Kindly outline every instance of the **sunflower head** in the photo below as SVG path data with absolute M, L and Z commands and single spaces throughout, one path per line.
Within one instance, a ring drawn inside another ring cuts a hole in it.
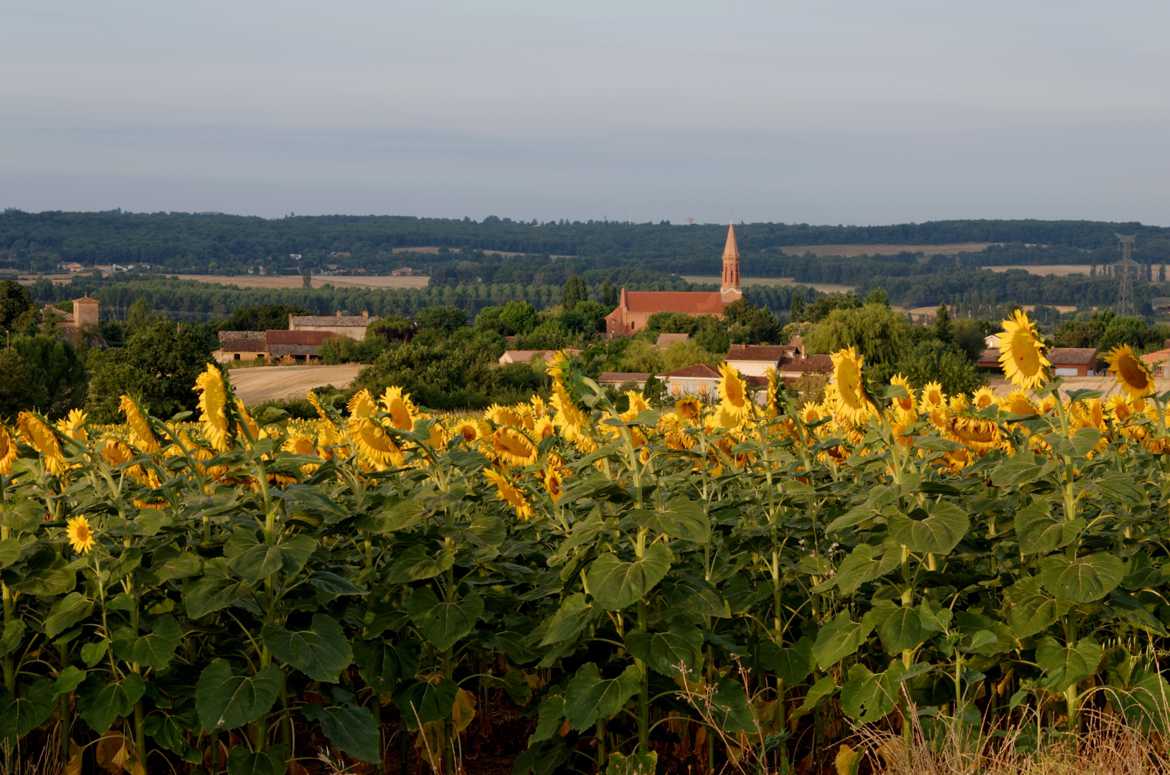
M 389 416 L 392 426 L 400 431 L 409 432 L 413 430 L 417 412 L 416 408 L 409 395 L 398 386 L 388 386 L 381 398 L 381 405 Z
M 533 511 L 522 491 L 510 482 L 504 474 L 489 468 L 484 470 L 484 475 L 487 480 L 496 486 L 498 497 L 512 507 L 517 517 L 522 520 L 527 520 L 533 516 Z
M 519 430 L 508 427 L 500 427 L 491 436 L 492 450 L 499 459 L 508 464 L 515 465 L 528 465 L 536 461 L 537 453 L 536 446 Z
M 59 475 L 65 472 L 68 467 L 64 459 L 59 440 L 54 431 L 40 416 L 30 412 L 20 412 L 17 417 L 17 427 L 24 440 L 40 454 L 46 469 L 51 473 Z
M 871 412 L 873 407 L 865 390 L 862 377 L 863 358 L 851 347 L 836 352 L 831 355 L 833 366 L 833 378 L 839 412 L 847 418 L 856 422 L 864 420 Z
M 901 374 L 895 374 L 890 381 L 890 386 L 900 388 L 905 394 L 897 394 L 893 396 L 893 404 L 900 412 L 914 412 L 916 407 L 916 397 L 915 392 L 906 377 Z
M 921 401 L 925 409 L 932 410 L 942 408 L 947 405 L 947 397 L 940 383 L 935 381 L 924 384 L 921 395 Z
M 378 407 L 368 389 L 363 389 L 352 396 L 348 403 L 347 408 L 351 418 L 365 419 L 375 416 Z
M 1120 387 L 1132 398 L 1141 398 L 1154 394 L 1155 386 L 1153 375 L 1148 366 L 1137 356 L 1129 345 L 1122 345 L 1113 349 L 1105 358 L 1109 365 L 1109 370 L 1115 377 Z
M 736 369 L 725 362 L 720 364 L 719 371 L 721 377 L 718 388 L 721 404 L 728 413 L 743 415 L 748 413 L 750 409 L 750 399 L 748 395 L 746 385 Z
M 628 409 L 620 415 L 620 419 L 626 422 L 631 422 L 637 418 L 640 413 L 650 410 L 650 406 L 644 397 L 635 390 L 625 391 L 628 403 Z
M 0 474 L 6 475 L 11 473 L 12 465 L 17 456 L 17 447 L 15 439 L 2 424 L 0 427 Z
M 63 418 L 56 423 L 57 430 L 67 437 L 80 443 L 84 443 L 88 441 L 88 433 L 86 429 L 87 420 L 87 416 L 85 412 L 79 409 L 72 409 L 65 418 Z
M 986 409 L 996 404 L 996 395 L 988 386 L 981 386 L 974 394 L 971 400 L 971 404 L 978 410 Z
M 204 436 L 214 449 L 221 452 L 229 449 L 231 437 L 231 428 L 227 414 L 227 392 L 222 373 L 215 365 L 209 364 L 206 370 L 197 377 L 195 387 L 199 395 L 198 403 L 200 411 L 200 419 Z
M 564 493 L 563 488 L 563 481 L 560 471 L 554 466 L 545 467 L 542 478 L 546 490 L 550 498 L 554 503 L 559 502 Z
M 1035 325 L 1022 310 L 1016 309 L 1010 318 L 1003 321 L 1003 330 L 999 335 L 1000 363 L 1008 380 L 1018 388 L 1036 390 L 1043 386 L 1048 380 L 1048 368 L 1052 365 L 1045 355 L 1044 348 Z
M 696 423 L 700 420 L 702 412 L 702 402 L 696 397 L 692 396 L 688 396 L 675 401 L 675 411 L 678 416 L 691 423 Z
M 160 451 L 160 445 L 155 437 L 148 418 L 134 399 L 125 394 L 120 397 L 119 407 L 125 416 L 130 430 L 130 442 L 141 451 L 151 453 Z
M 83 554 L 91 550 L 95 542 L 94 534 L 88 521 L 85 516 L 79 516 L 68 519 L 66 529 L 69 543 L 75 552 Z

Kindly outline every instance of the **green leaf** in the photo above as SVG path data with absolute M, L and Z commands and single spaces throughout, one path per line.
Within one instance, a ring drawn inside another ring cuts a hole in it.
M 176 619 L 168 614 L 154 620 L 150 633 L 137 638 L 129 649 L 130 661 L 158 670 L 167 668 L 182 638 L 182 631 Z
M 3 631 L 0 635 L 0 657 L 4 657 L 15 652 L 20 647 L 26 628 L 25 623 L 20 619 L 11 619 L 5 623 Z
M 317 571 L 309 580 L 310 585 L 318 592 L 319 600 L 323 598 L 330 600 L 343 596 L 358 596 L 367 594 L 367 590 L 355 585 L 346 577 L 330 571 Z
M 389 583 L 400 584 L 433 578 L 443 573 L 454 565 L 454 550 L 444 546 L 435 555 L 422 544 L 414 544 L 401 552 L 387 570 L 386 579 Z
M 657 771 L 657 751 L 639 751 L 626 755 L 615 753 L 610 753 L 603 775 L 654 775 Z
M 603 679 L 595 663 L 589 662 L 578 669 L 567 686 L 563 713 L 574 730 L 583 731 L 591 727 L 599 720 L 607 720 L 617 715 L 628 701 L 639 691 L 642 674 L 636 665 L 629 665 L 618 677 L 611 679 Z
M 887 654 L 894 655 L 916 647 L 932 635 L 940 630 L 938 623 L 930 614 L 917 607 L 895 606 L 886 606 L 881 611 L 877 628 L 878 635 Z
M 1042 589 L 1040 578 L 1033 576 L 1024 578 L 1005 590 L 1004 596 L 1008 606 L 1008 624 L 1016 638 L 1023 639 L 1042 632 L 1067 612 L 1068 604 L 1060 601 Z
M 59 673 L 53 684 L 54 695 L 58 696 L 72 692 L 83 682 L 86 677 L 86 671 L 81 670 L 73 666 L 68 666 Z
M 287 751 L 284 747 L 278 745 L 267 751 L 259 752 L 253 752 L 245 746 L 236 746 L 231 749 L 228 761 L 228 775 L 282 775 L 286 772 L 288 756 Z
M 401 714 L 408 727 L 413 730 L 418 728 L 418 724 L 444 720 L 451 717 L 458 686 L 449 679 L 443 678 L 433 683 L 429 681 L 417 681 L 395 699 Z
M 558 609 L 548 621 L 540 646 L 546 646 L 576 639 L 579 634 L 587 627 L 592 618 L 592 605 L 586 601 L 585 595 L 581 593 L 574 593 L 565 598 Z
M 747 688 L 740 682 L 732 678 L 724 678 L 719 683 L 711 699 L 710 713 L 718 729 L 731 733 L 755 734 L 758 730 L 756 718 L 753 712 Z
M 53 680 L 41 678 L 35 681 L 18 697 L 7 696 L 0 700 L 0 741 L 16 742 L 43 724 L 49 719 L 56 705 L 56 696 Z
M 863 584 L 878 578 L 898 567 L 901 559 L 898 552 L 887 551 L 884 547 L 877 547 L 867 544 L 859 544 L 845 557 L 832 581 L 844 595 L 851 595 Z
M 1042 638 L 1036 646 L 1036 662 L 1044 670 L 1045 674 L 1041 685 L 1055 692 L 1062 693 L 1068 688 L 1095 674 L 1098 666 L 1104 654 L 1104 649 L 1089 636 L 1073 644 L 1062 645 L 1053 638 Z
M 551 739 L 554 735 L 558 733 L 563 721 L 564 696 L 556 693 L 547 695 L 538 707 L 538 718 L 536 727 L 529 741 L 529 745 Z
M 265 625 L 261 632 L 261 638 L 275 657 L 297 669 L 314 680 L 331 683 L 339 681 L 339 674 L 353 662 L 352 650 L 339 623 L 332 617 L 322 614 L 313 614 L 309 630 L 292 631 L 278 625 Z
M 414 675 L 417 669 L 418 655 L 410 642 L 399 643 L 397 647 L 381 641 L 374 642 L 362 641 L 354 644 L 355 662 L 362 678 L 370 688 L 381 694 L 392 693 L 403 679 Z
M 993 470 L 991 474 L 991 481 L 996 488 L 1003 489 L 1023 486 L 1039 479 L 1046 475 L 1048 467 L 1044 464 L 1032 453 L 1019 453 L 1000 462 Z
M 406 604 L 406 612 L 425 638 L 441 652 L 446 652 L 458 641 L 470 634 L 484 607 L 482 596 L 474 592 L 454 601 L 440 601 L 429 586 L 414 590 Z
M 216 611 L 232 606 L 241 600 L 247 592 L 247 587 L 237 579 L 230 575 L 227 558 L 215 558 L 204 563 L 203 571 L 204 575 L 186 584 L 183 590 L 183 603 L 189 618 L 196 620 Z
M 404 499 L 391 504 L 370 518 L 368 528 L 371 532 L 385 534 L 412 529 L 426 517 L 426 510 L 423 504 L 417 499 Z
M 168 558 L 152 571 L 157 583 L 164 583 L 168 581 L 185 579 L 198 575 L 203 568 L 203 561 L 199 556 L 191 552 L 184 552 Z
M 836 618 L 819 628 L 812 649 L 812 655 L 818 667 L 822 670 L 827 670 L 858 650 L 871 630 L 873 625 L 865 623 L 855 623 L 850 618 L 848 612 L 841 612 Z
M 328 739 L 345 753 L 357 759 L 370 763 L 381 763 L 381 745 L 379 729 L 377 721 L 369 709 L 350 702 L 327 706 L 312 704 L 302 706 L 301 711 L 306 718 L 321 725 L 322 730 Z
M 1064 556 L 1050 556 L 1041 560 L 1039 577 L 1044 588 L 1060 600 L 1075 603 L 1087 603 L 1102 599 L 1120 583 L 1126 572 L 1126 562 L 1115 556 L 1105 552 L 1070 559 Z
M 603 554 L 591 563 L 587 572 L 590 593 L 601 608 L 608 610 L 620 610 L 643 598 L 663 579 L 670 568 L 673 556 L 666 544 L 656 543 L 647 548 L 642 558 L 631 562 L 624 562 L 612 553 Z
M 200 723 L 205 730 L 210 731 L 235 729 L 262 718 L 270 709 L 278 696 L 281 683 L 281 673 L 278 667 L 271 665 L 261 669 L 253 676 L 235 675 L 226 659 L 216 658 L 200 674 L 195 691 L 196 708 Z
M 801 704 L 794 713 L 794 718 L 799 718 L 814 710 L 819 703 L 826 697 L 830 696 L 836 692 L 837 688 L 834 678 L 830 675 L 826 675 L 817 680 L 810 688 Z
M 640 630 L 635 630 L 626 634 L 625 639 L 626 646 L 631 654 L 657 672 L 671 678 L 677 678 L 680 672 L 680 666 L 684 666 L 689 673 L 700 665 L 703 636 L 698 627 L 675 624 L 667 631 L 650 633 Z
M 970 528 L 970 521 L 964 510 L 950 502 L 940 501 L 928 505 L 928 516 L 924 519 L 914 519 L 900 515 L 892 517 L 890 523 L 890 533 L 893 539 L 917 553 L 931 553 L 941 556 L 948 554 L 962 539 Z
M 88 617 L 92 611 L 93 603 L 89 599 L 77 592 L 71 592 L 56 603 L 45 618 L 43 626 L 46 637 L 52 639 Z
M 11 538 L 0 541 L 0 570 L 8 567 L 19 561 L 30 551 L 37 547 L 37 541 L 32 538 Z
M 649 511 L 645 510 L 632 512 L 638 524 L 644 526 L 673 538 L 692 542 L 702 545 L 710 540 L 711 528 L 710 521 L 702 502 L 683 499 L 675 499 L 668 503 L 664 511 Z
M 805 635 L 788 648 L 779 648 L 769 641 L 762 644 L 760 655 L 761 663 L 765 669 L 773 673 L 789 687 L 800 683 L 811 674 L 814 664 L 812 656 L 813 637 Z
M 846 715 L 857 723 L 873 723 L 885 717 L 895 706 L 900 688 L 901 677 L 905 671 L 900 662 L 894 661 L 887 670 L 879 674 L 873 674 L 865 665 L 855 664 L 850 667 L 846 681 L 841 688 L 841 706 Z
M 105 734 L 117 719 L 126 717 L 131 713 L 135 704 L 144 694 L 146 686 L 142 678 L 134 673 L 129 673 L 121 682 L 96 684 L 91 682 L 86 691 L 80 693 L 78 705 L 80 715 L 93 730 L 100 735 Z
M 1014 521 L 1021 554 L 1046 554 L 1073 541 L 1085 525 L 1083 518 L 1071 521 L 1052 515 L 1053 502 L 1047 499 L 1038 499 L 1016 512 Z
M 83 664 L 87 667 L 92 667 L 104 658 L 108 648 L 108 641 L 102 640 L 83 645 L 80 650 L 80 654 Z

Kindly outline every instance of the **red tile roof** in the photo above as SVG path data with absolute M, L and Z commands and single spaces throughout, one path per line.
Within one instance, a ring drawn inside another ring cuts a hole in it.
M 1148 365 L 1155 365 L 1170 360 L 1170 349 L 1163 349 L 1153 352 L 1144 354 L 1140 356 L 1141 360 Z
M 1098 352 L 1096 348 L 1054 348 L 1048 352 L 1047 357 L 1054 366 L 1063 366 L 1094 365 L 1096 361 Z
M 261 331 L 219 331 L 218 336 L 221 351 L 230 352 L 264 352 L 267 348 L 265 333 Z
M 330 339 L 339 338 L 338 334 L 326 331 L 298 330 L 269 330 L 264 332 L 267 346 L 282 345 L 318 346 Z
M 801 358 L 796 358 L 782 362 L 777 369 L 778 372 L 825 373 L 831 372 L 833 368 L 831 357 L 827 355 L 819 354 Z
M 732 344 L 726 356 L 727 360 L 767 361 L 775 363 L 786 355 L 791 355 L 793 347 L 783 345 L 760 345 Z
M 695 365 L 684 367 L 663 375 L 668 378 L 674 377 L 683 378 L 720 378 L 719 372 L 713 368 L 705 364 L 695 364 Z
M 628 310 L 632 312 L 653 313 L 666 312 L 696 315 L 705 314 L 722 316 L 725 306 L 720 292 L 676 291 L 627 291 L 625 295 Z

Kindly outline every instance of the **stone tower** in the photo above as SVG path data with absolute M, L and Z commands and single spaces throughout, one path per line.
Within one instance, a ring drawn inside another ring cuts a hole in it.
M 722 260 L 722 273 L 720 294 L 724 303 L 731 303 L 742 298 L 740 283 L 739 253 L 733 225 L 729 224 Z
M 97 328 L 100 320 L 100 306 L 99 301 L 86 295 L 73 301 L 73 325 L 79 329 L 86 328 Z

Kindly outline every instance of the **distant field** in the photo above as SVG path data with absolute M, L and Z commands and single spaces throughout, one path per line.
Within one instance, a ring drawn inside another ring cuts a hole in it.
M 762 286 L 766 285 L 779 286 L 786 286 L 801 285 L 813 288 L 820 292 L 827 293 L 847 293 L 853 290 L 853 286 L 838 284 L 826 283 L 798 282 L 790 277 L 753 277 L 741 279 L 742 286 Z M 720 284 L 721 276 L 683 276 L 683 279 L 690 283 L 716 285 Z
M 392 248 L 391 253 L 396 254 L 417 254 L 434 255 L 439 253 L 441 249 L 439 246 L 410 246 Z M 506 257 L 519 257 L 529 255 L 538 255 L 522 252 L 487 249 L 481 249 L 482 254 Z M 560 255 L 554 254 L 549 257 L 555 259 L 564 259 L 575 258 L 575 255 Z M 463 248 L 446 248 L 451 253 L 463 253 Z
M 312 288 L 320 288 L 327 284 L 340 287 L 383 289 L 414 289 L 425 288 L 429 282 L 429 278 L 425 276 L 398 276 L 380 275 L 346 276 L 336 275 L 332 276 L 313 276 L 312 281 Z M 179 274 L 169 276 L 179 279 L 199 282 L 221 284 L 242 288 L 263 288 L 267 289 L 302 288 L 302 278 L 298 275 L 209 275 Z
M 803 255 L 807 253 L 817 256 L 830 256 L 853 257 L 865 255 L 896 255 L 901 253 L 950 254 L 979 252 L 996 243 L 980 242 L 969 242 L 965 243 L 931 244 L 834 244 L 786 246 L 781 251 L 787 255 Z
M 991 271 L 1000 272 L 1021 269 L 1035 275 L 1046 276 L 1057 276 L 1088 275 L 1090 271 L 1090 265 L 1084 264 L 1067 264 L 1033 265 L 1023 264 L 1021 265 L 999 265 L 982 267 Z M 1154 270 L 1157 275 L 1159 265 L 1155 265 Z M 1170 272 L 1170 265 L 1162 265 L 1167 267 L 1167 271 Z
M 364 366 L 360 364 L 342 364 L 338 365 L 306 365 L 255 367 L 231 370 L 231 382 L 236 394 L 245 404 L 254 405 L 267 400 L 282 400 L 303 398 L 309 390 L 328 385 L 340 388 L 347 388 Z

